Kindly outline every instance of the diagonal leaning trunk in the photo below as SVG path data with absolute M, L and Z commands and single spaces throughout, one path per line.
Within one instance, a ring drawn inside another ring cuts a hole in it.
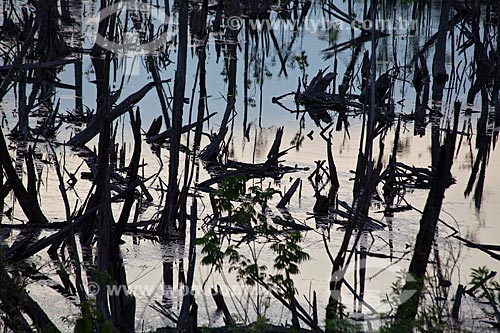
M 417 237 L 414 249 L 414 253 L 410 264 L 407 281 L 403 289 L 410 297 L 398 306 L 395 320 L 391 327 L 391 331 L 400 333 L 405 332 L 411 333 L 414 325 L 423 288 L 427 265 L 436 234 L 436 226 L 439 219 L 442 204 L 451 175 L 451 169 L 453 162 L 457 129 L 461 104 L 456 101 L 455 108 L 453 130 L 447 133 L 444 143 L 440 148 L 439 155 L 431 189 L 429 193 L 420 223 L 420 228 Z
M 6 142 L 1 127 L 0 129 L 0 165 L 3 169 L 10 185 L 24 213 L 28 219 L 28 223 L 48 223 L 48 221 L 41 210 L 36 198 L 29 193 L 18 176 L 13 166 Z

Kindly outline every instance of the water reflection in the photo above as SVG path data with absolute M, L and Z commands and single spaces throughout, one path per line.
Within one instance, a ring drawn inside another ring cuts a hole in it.
M 314 218 L 316 228 L 325 233 L 327 246 L 338 247 L 338 240 L 346 229 L 359 236 L 358 245 L 353 248 L 356 263 L 353 312 L 366 312 L 365 294 L 370 285 L 366 272 L 375 251 L 373 233 L 388 232 L 378 253 L 391 262 L 406 248 L 400 233 L 415 234 L 415 227 L 401 225 L 418 219 L 406 199 L 422 203 L 422 191 L 429 188 L 438 165 L 443 133 L 451 126 L 451 101 L 466 99 L 472 105 L 465 110 L 456 156 L 464 169 L 452 171 L 462 194 L 471 196 L 477 211 L 482 207 L 490 176 L 494 185 L 499 181 L 488 169 L 498 139 L 498 82 L 486 76 L 485 67 L 493 61 L 493 46 L 478 35 L 479 22 L 473 21 L 474 48 L 453 32 L 451 37 L 458 45 L 447 43 L 447 32 L 433 33 L 450 20 L 464 25 L 455 14 L 447 15 L 420 2 L 395 6 L 394 12 L 384 1 L 379 15 L 393 21 L 400 13 L 417 19 L 419 24 L 400 35 L 377 35 L 377 54 L 371 55 L 368 35 L 356 29 L 310 33 L 305 27 L 306 19 L 358 12 L 360 18 L 369 16 L 366 6 L 349 0 L 341 9 L 311 1 L 284 3 L 268 8 L 236 2 L 211 4 L 207 1 L 193 3 L 189 15 L 189 48 L 184 90 L 177 94 L 185 130 L 183 134 L 173 133 L 174 62 L 180 40 L 176 37 L 161 55 L 125 58 L 103 53 L 91 59 L 88 55 L 94 44 L 85 39 L 88 32 L 102 27 L 91 25 L 83 18 L 98 11 L 98 2 L 63 2 L 59 23 L 55 7 L 43 18 L 46 29 L 38 36 L 32 62 L 16 72 L 15 87 L 7 97 L 16 101 L 15 118 L 2 106 L 2 135 L 12 132 L 10 152 L 18 179 L 26 179 L 26 171 L 34 176 L 37 185 L 27 183 L 41 198 L 42 210 L 53 204 L 58 182 L 49 170 L 39 156 L 29 157 L 34 141 L 49 139 L 63 144 L 74 133 L 109 122 L 107 140 L 84 140 L 88 146 L 85 157 L 71 156 L 77 165 L 86 162 L 79 175 L 90 179 L 80 179 L 70 187 L 98 188 L 94 195 L 69 194 L 74 217 L 89 213 L 88 223 L 81 231 L 82 270 L 88 283 L 95 281 L 91 272 L 97 268 L 106 271 L 99 262 L 101 254 L 94 253 L 96 224 L 102 215 L 88 212 L 97 206 L 108 182 L 112 194 L 119 196 L 108 211 L 110 222 L 123 206 L 122 197 L 130 190 L 136 203 L 131 210 L 129 231 L 156 235 L 155 225 L 160 219 L 174 224 L 182 239 L 191 216 L 187 208 L 193 197 L 206 199 L 199 190 L 213 191 L 221 179 L 236 173 L 255 179 L 254 184 L 264 187 L 270 182 L 260 180 L 264 176 L 273 178 L 275 187 L 285 188 L 284 173 L 294 172 L 289 178 L 303 180 L 283 214 L 288 220 Z M 173 246 L 170 240 L 163 240 L 162 285 L 165 296 L 187 284 L 188 274 L 185 270 L 191 263 L 184 253 L 192 244 L 183 241 Z M 146 124 L 151 124 L 147 138 L 162 135 L 162 139 L 142 151 L 136 184 L 128 184 L 134 141 L 126 114 L 138 106 Z M 132 24 L 142 32 L 141 39 L 150 40 L 160 31 L 177 31 L 178 24 L 156 25 L 146 19 L 123 14 L 114 18 L 117 28 Z M 0 176 L 0 222 L 25 218 L 15 207 L 2 170 Z M 162 164 L 172 162 L 172 137 L 179 137 L 178 177 L 179 191 L 172 196 L 167 179 L 172 174 Z M 115 277 L 127 285 L 127 244 L 112 251 Z M 185 300 L 163 296 L 156 309 L 168 318 L 182 309 Z M 360 209 L 358 201 L 370 186 L 368 174 L 384 170 L 381 183 L 370 196 L 371 205 Z M 291 31 L 269 27 L 259 30 L 251 29 L 256 20 L 287 20 L 292 18 L 296 21 Z M 480 55 L 478 71 L 471 82 L 467 77 L 465 61 L 474 54 Z M 78 273 L 60 269 L 59 275 L 67 295 L 76 293 L 66 275 Z M 173 202 L 180 219 L 161 218 L 160 212 Z M 18 243 L 9 239 L 11 228 L 1 228 L 2 247 L 11 247 Z M 242 29 L 229 29 L 227 19 L 242 15 Z M 131 243 L 156 248 L 156 243 L 141 242 L 144 237 L 134 233 Z M 465 217 L 487 224 L 483 217 L 462 207 Z M 167 13 L 178 20 L 178 3 L 167 3 Z M 50 258 L 55 267 L 64 268 L 64 257 L 51 254 Z M 99 163 L 109 163 L 109 175 L 100 180 Z M 10 61 L 7 57 L 0 70 L 3 78 L 9 71 Z M 208 199 L 205 203 L 199 210 L 207 217 L 211 214 Z M 111 119 L 104 113 L 118 110 L 118 104 L 127 106 Z M 123 308 L 126 303 L 123 295 L 112 304 Z M 333 151 L 342 151 L 335 159 L 336 167 L 329 155 Z M 384 146 L 397 131 L 399 137 L 390 145 Z M 43 153 L 44 147 L 38 142 L 35 154 Z M 311 232 L 307 237 L 314 243 L 318 236 Z M 464 236 L 475 242 L 475 232 Z M 134 95 L 151 82 L 146 92 Z M 443 256 L 436 244 L 436 259 Z M 468 177 L 467 185 L 461 182 L 466 172 Z M 395 120 L 398 115 L 401 121 L 396 130 Z M 440 271 L 442 281 L 450 278 Z M 357 146 L 361 148 L 348 150 L 349 144 Z M 119 40 L 124 37 L 118 32 L 114 37 Z M 431 46 L 436 42 L 434 59 Z M 18 232 L 14 239 L 23 240 Z M 361 224 L 367 224 L 359 234 Z

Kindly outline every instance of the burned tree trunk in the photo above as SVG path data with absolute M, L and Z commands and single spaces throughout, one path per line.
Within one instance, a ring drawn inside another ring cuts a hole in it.
M 175 74 L 174 91 L 172 117 L 172 134 L 170 142 L 169 169 L 168 188 L 166 205 L 163 211 L 159 227 L 164 234 L 169 235 L 174 230 L 176 225 L 175 220 L 177 215 L 179 190 L 178 181 L 179 157 L 181 133 L 183 114 L 184 95 L 185 91 L 186 69 L 188 34 L 188 5 L 187 0 L 181 0 L 179 3 L 179 45 L 177 51 L 177 68 Z
M 94 196 L 95 200 L 94 205 L 100 204 L 97 216 L 98 235 L 97 268 L 100 272 L 107 272 L 109 268 L 110 256 L 110 248 L 112 239 L 111 230 L 112 221 L 113 217 L 111 209 L 110 190 L 110 172 L 109 157 L 111 124 L 107 121 L 103 121 L 100 128 L 99 145 L 98 168 L 95 183 L 96 190 Z M 107 119 L 106 115 L 109 111 L 109 59 L 107 55 L 105 58 L 94 58 L 93 62 L 98 83 L 97 86 L 97 112 L 103 119 Z M 106 282 L 101 279 L 97 279 L 100 288 L 96 298 L 96 306 L 105 321 L 111 317 L 108 304 L 108 299 Z
M 18 99 L 18 121 L 17 128 L 19 137 L 23 139 L 28 139 L 29 133 L 29 110 L 27 106 L 26 99 L 27 98 L 26 93 L 27 80 L 26 79 L 26 70 L 19 70 L 18 94 L 19 92 Z
M 327 151 L 329 170 L 329 176 L 331 184 L 331 187 L 329 192 L 328 199 L 329 203 L 332 204 L 334 203 L 334 200 L 340 187 L 340 184 L 338 179 L 337 170 L 334 161 L 332 149 L 332 141 L 330 136 L 327 142 Z
M 195 244 L 197 225 L 198 218 L 197 213 L 197 201 L 195 197 L 191 207 L 190 232 L 188 260 L 188 267 L 187 276 L 183 298 L 177 326 L 178 330 L 184 330 L 187 332 L 194 332 L 197 328 L 192 326 L 197 320 L 197 315 L 196 311 L 197 307 L 194 298 L 192 289 L 193 285 L 196 261 L 196 255 Z
M 4 172 L 2 167 L 0 167 L 0 225 L 2 221 L 3 212 L 4 208 L 4 200 L 6 196 L 7 196 L 11 189 L 9 184 L 6 181 L 4 184 Z
M 195 132 L 194 141 L 194 150 L 197 152 L 200 146 L 203 124 L 203 120 L 205 112 L 206 106 L 207 91 L 206 82 L 206 60 L 207 56 L 206 51 L 206 45 L 208 37 L 207 33 L 206 24 L 208 12 L 208 0 L 203 0 L 202 8 L 198 11 L 199 19 L 204 25 L 198 33 L 198 39 L 205 41 L 196 49 L 199 61 L 199 96 L 197 112 L 197 124 Z

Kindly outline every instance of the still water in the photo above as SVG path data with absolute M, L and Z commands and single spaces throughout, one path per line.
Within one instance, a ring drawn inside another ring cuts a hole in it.
M 317 292 L 319 315 L 322 323 L 328 298 L 332 266 L 326 250 L 323 235 L 330 252 L 335 255 L 342 241 L 343 231 L 340 225 L 316 220 L 312 214 L 315 201 L 313 188 L 308 178 L 316 166 L 315 161 L 326 159 L 326 143 L 320 136 L 321 129 L 306 115 L 302 121 L 296 115 L 272 103 L 271 98 L 296 91 L 299 78 L 310 80 L 322 69 L 333 70 L 335 57 L 326 58 L 324 48 L 353 38 L 350 28 L 335 33 L 306 26 L 294 33 L 281 26 L 276 29 L 276 43 L 261 34 L 245 46 L 245 35 L 241 30 L 237 49 L 236 114 L 230 124 L 229 156 L 234 160 L 248 162 L 264 162 L 278 128 L 284 127 L 282 149 L 294 146 L 299 138 L 301 143 L 284 155 L 283 164 L 300 168 L 297 172 L 286 174 L 279 182 L 269 179 L 249 181 L 264 187 L 272 186 L 284 193 L 298 177 L 303 181 L 299 192 L 293 196 L 287 208 L 293 218 L 313 228 L 304 234 L 303 245 L 311 259 L 302 264 L 295 282 L 300 301 L 311 299 L 313 291 Z M 137 297 L 136 325 L 138 331 L 152 329 L 173 323 L 150 307 L 155 301 L 169 303 L 173 312 L 179 313 L 181 301 L 178 277 L 181 265 L 186 265 L 187 245 L 175 243 L 162 244 L 137 235 L 127 235 L 121 247 L 130 288 Z M 460 236 L 474 242 L 497 245 L 499 236 L 500 196 L 499 151 L 493 148 L 489 156 L 480 208 L 475 205 L 473 195 L 463 196 L 477 153 L 474 130 L 471 137 L 464 137 L 451 171 L 456 183 L 447 190 L 440 219 L 459 230 Z M 362 235 L 361 244 L 371 253 L 385 254 L 384 258 L 368 257 L 365 301 L 376 310 L 376 315 L 363 306 L 362 312 L 373 318 L 391 309 L 383 300 L 391 293 L 391 285 L 408 267 L 421 215 L 416 209 L 398 213 L 391 219 L 384 218 L 382 202 L 373 200 L 370 216 L 385 223 L 388 227 Z M 210 290 L 219 286 L 233 297 L 225 297 L 230 310 L 246 323 L 256 319 L 255 305 L 265 294 L 262 290 L 246 289 L 230 272 L 216 273 L 199 264 L 195 273 L 195 287 L 199 309 L 199 325 L 223 325 L 222 315 L 216 313 Z M 450 235 L 454 232 L 441 222 L 436 246 L 445 264 L 447 277 L 452 283 L 451 294 L 459 283 L 467 283 L 471 268 L 486 266 L 493 270 L 500 270 L 500 263 L 477 249 L 470 249 Z M 439 4 L 434 4 L 417 33 L 410 35 L 407 30 L 395 31 L 393 35 L 379 41 L 377 56 L 377 71 L 380 75 L 390 68 L 407 64 L 428 38 L 428 31 L 436 31 L 439 20 Z M 338 196 L 341 201 L 352 202 L 352 181 L 357 159 L 363 118 L 359 115 L 349 118 L 349 131 L 332 131 L 333 152 L 340 184 Z M 228 87 L 226 58 L 216 50 L 217 38 L 211 34 L 207 51 L 207 109 L 218 114 L 205 124 L 204 132 L 217 131 L 225 108 Z M 49 287 L 50 280 L 29 281 L 27 289 L 61 328 L 71 326 L 67 319 L 78 314 L 77 299 L 64 298 Z M 113 60 L 114 89 L 124 84 L 119 101 L 153 80 L 145 65 L 145 56 L 124 56 Z M 431 165 L 431 131 L 428 127 L 424 136 L 414 136 L 414 122 L 403 122 L 397 159 L 407 165 L 426 168 Z M 53 165 L 38 163 L 40 205 L 50 221 L 64 221 L 65 214 Z M 96 28 L 88 18 L 96 13 L 96 3 L 84 0 L 81 7 L 76 6 L 71 9 L 82 19 L 78 24 L 64 27 L 69 44 L 91 48 L 93 41 L 89 36 Z M 398 77 L 394 92 L 396 114 L 411 114 L 415 108 L 415 92 L 410 65 Z M 146 184 L 155 201 L 138 215 L 141 222 L 159 217 L 160 178 L 167 182 L 169 172 L 165 166 L 154 179 Z M 90 109 L 96 109 L 96 93 L 92 63 L 88 55 L 83 55 L 83 104 Z M 141 111 L 143 130 L 147 131 L 150 123 L 163 113 L 154 88 L 138 105 Z M 451 99 L 444 104 L 442 113 L 447 115 L 454 100 L 463 101 L 460 125 L 470 122 L 474 129 L 480 113 L 465 114 L 467 89 L 453 89 L 449 90 Z M 57 145 L 57 159 L 63 159 L 68 172 L 88 171 L 77 151 Z M 186 97 L 190 97 L 193 88 L 197 102 L 196 72 L 198 60 L 193 46 L 188 49 L 186 85 Z M 143 142 L 142 153 L 144 178 L 157 174 L 162 164 L 149 145 Z M 117 120 L 117 142 L 127 147 L 127 160 L 133 148 L 133 138 L 127 115 Z M 277 301 L 271 299 L 263 314 L 275 324 L 290 322 L 289 312 Z M 68 193 L 71 207 L 81 204 L 91 187 L 91 181 L 80 179 Z M 60 110 L 66 112 L 75 108 L 75 93 L 71 90 L 58 88 L 53 98 L 54 102 L 60 101 Z M 16 96 L 10 93 L 0 107 L 7 117 L 6 132 L 16 124 Z M 56 280 L 55 268 L 45 251 L 30 259 L 45 275 Z M 415 208 L 423 211 L 428 190 L 408 188 L 404 198 Z M 351 59 L 353 49 L 349 48 L 337 54 L 337 72 L 340 80 Z M 200 221 L 198 236 L 203 236 L 205 229 L 201 227 L 201 219 L 212 212 L 203 192 L 196 192 L 202 196 L 198 206 Z M 469 51 L 461 55 L 448 47 L 446 57 L 447 72 L 457 68 L 457 58 L 471 56 Z M 56 142 L 63 143 L 79 130 L 78 126 L 64 124 L 56 138 Z M 72 84 L 75 79 L 75 67 L 71 64 L 63 67 L 57 76 L 62 82 Z M 394 138 L 394 126 L 386 134 L 383 162 L 387 163 Z M 13 224 L 25 218 L 11 195 L 5 204 L 13 209 Z M 344 287 L 342 296 L 348 312 L 356 310 L 352 294 Z M 270 265 L 273 259 L 271 250 L 264 244 L 258 261 Z M 314 3 L 308 15 L 309 20 L 325 18 L 320 5 Z M 357 286 L 356 262 L 351 264 L 346 276 L 351 286 Z M 466 304 L 464 311 L 469 318 L 483 316 L 475 306 Z M 160 73 L 163 79 L 174 78 L 175 64 L 171 64 Z M 38 143 L 36 148 L 46 159 L 50 155 L 47 143 Z M 173 276 L 173 289 L 164 286 L 166 270 Z M 408 9 L 402 6 L 393 14 L 402 18 L 408 17 Z M 248 113 L 244 124 L 245 100 L 243 96 L 247 84 Z M 168 149 L 162 149 L 159 153 L 166 167 L 168 159 Z M 273 215 L 282 214 L 274 207 L 280 198 L 274 198 L 270 205 Z M 281 100 L 291 108 L 295 108 L 293 96 Z M 211 176 L 200 167 L 199 182 Z M 11 157 L 21 148 L 11 141 Z M 185 104 L 183 121 L 187 125 L 189 106 Z M 432 66 L 432 51 L 426 54 L 428 68 Z M 165 85 L 168 96 L 173 88 L 173 80 Z M 475 111 L 481 111 L 478 99 L 471 107 Z M 5 242 L 10 244 L 16 236 L 15 231 Z M 120 203 L 112 207 L 117 215 L 120 211 Z M 176 55 L 174 46 L 169 56 L 175 61 Z M 360 74 L 356 72 L 354 82 L 360 84 Z M 37 117 L 31 117 L 31 127 L 36 126 Z M 362 8 L 361 4 L 354 2 L 354 10 Z M 86 145 L 91 148 L 98 143 L 94 140 Z M 447 118 L 443 116 L 441 126 L 445 127 Z M 248 81 L 245 82 L 244 70 L 248 70 Z M 202 147 L 210 142 L 204 136 Z M 245 49 L 249 54 L 245 65 Z M 369 50 L 370 42 L 362 46 Z M 198 251 L 198 262 L 203 257 Z M 281 69 L 285 63 L 286 75 Z

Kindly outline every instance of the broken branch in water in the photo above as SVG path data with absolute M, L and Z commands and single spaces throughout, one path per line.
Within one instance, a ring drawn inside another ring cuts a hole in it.
M 127 97 L 127 98 L 111 109 L 110 113 L 101 116 L 95 115 L 86 128 L 77 134 L 68 141 L 68 145 L 78 146 L 82 146 L 84 145 L 99 133 L 99 129 L 105 117 L 107 121 L 111 122 L 126 113 L 146 95 L 151 89 L 158 84 L 155 82 L 150 82 L 139 90 Z M 168 82 L 171 80 L 165 80 L 161 82 Z

